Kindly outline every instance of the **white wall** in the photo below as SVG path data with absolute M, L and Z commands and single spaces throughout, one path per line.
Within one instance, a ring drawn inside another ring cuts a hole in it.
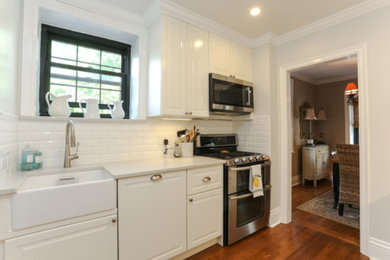
M 18 86 L 19 46 L 21 15 L 21 1 L 17 0 L 2 0 L 0 11 L 0 98 L 0 177 L 6 174 L 11 174 L 15 168 L 18 156 L 17 149 L 17 119 L 16 115 L 18 112 Z
M 299 61 L 314 59 L 319 56 L 363 43 L 367 43 L 368 92 L 368 114 L 369 122 L 368 137 L 368 149 L 369 157 L 368 168 L 369 189 L 368 193 L 369 207 L 369 235 L 370 239 L 369 250 L 369 255 L 383 260 L 390 256 L 390 225 L 388 225 L 388 216 L 390 216 L 390 182 L 389 167 L 387 161 L 390 156 L 390 152 L 387 148 L 390 144 L 388 136 L 390 121 L 384 118 L 390 107 L 388 100 L 390 89 L 388 85 L 388 76 L 390 65 L 390 35 L 388 31 L 390 24 L 390 7 L 385 7 L 379 10 L 310 35 L 277 47 L 277 67 Z M 278 103 L 278 89 L 272 95 L 271 101 L 276 105 L 272 108 L 276 111 L 282 105 Z M 277 154 L 273 154 L 273 160 L 280 163 L 280 158 Z M 278 131 L 279 125 L 275 123 L 272 127 L 272 131 Z M 277 138 L 272 138 L 272 146 L 279 144 Z M 374 250 L 379 247 L 382 251 Z
M 19 45 L 21 17 L 21 4 L 20 0 L 2 0 L 0 11 L 0 89 L 0 111 L 12 114 L 17 114 L 18 110 L 17 103 L 17 90 L 19 58 Z

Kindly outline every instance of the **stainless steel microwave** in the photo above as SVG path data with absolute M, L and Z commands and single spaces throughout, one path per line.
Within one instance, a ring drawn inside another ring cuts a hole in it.
M 253 94 L 253 83 L 231 77 L 229 77 L 213 73 L 209 73 L 209 107 L 210 113 L 214 114 L 229 115 L 233 115 L 248 114 L 254 111 Z

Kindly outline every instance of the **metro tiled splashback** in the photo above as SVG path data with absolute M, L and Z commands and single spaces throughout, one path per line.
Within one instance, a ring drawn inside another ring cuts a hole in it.
M 83 165 L 97 163 L 102 163 L 127 160 L 131 159 L 154 158 L 163 156 L 163 139 L 168 138 L 171 147 L 175 139 L 177 131 L 185 128 L 189 128 L 195 125 L 199 128 L 202 133 L 232 133 L 232 122 L 226 121 L 199 120 L 193 121 L 173 121 L 157 119 L 148 119 L 150 120 L 125 123 L 120 123 L 110 122 L 102 123 L 82 122 L 78 121 L 74 122 L 75 126 L 77 142 L 80 142 L 79 152 L 80 158 L 72 162 L 73 165 Z M 66 122 L 34 121 L 19 121 L 19 151 L 28 143 L 34 148 L 39 149 L 43 154 L 43 161 L 44 167 L 62 167 L 64 155 L 65 129 Z M 172 154 L 172 148 L 169 152 Z
M 75 165 L 84 165 L 98 163 L 103 163 L 123 160 L 161 157 L 163 149 L 163 139 L 167 138 L 172 146 L 176 136 L 176 131 L 196 125 L 202 133 L 237 133 L 239 137 L 239 150 L 270 153 L 270 118 L 266 116 L 255 116 L 253 121 L 239 121 L 235 122 L 214 120 L 174 121 L 155 119 L 150 119 L 145 121 L 125 122 L 88 122 L 76 121 L 75 124 L 77 141 L 80 142 L 79 159 L 71 162 Z M 0 115 L 0 174 L 11 173 L 18 166 L 20 151 L 27 143 L 43 152 L 43 162 L 45 168 L 59 167 L 63 166 L 66 121 L 28 120 L 18 121 L 16 116 Z M 172 154 L 172 149 L 168 152 Z
M 18 138 L 17 134 L 18 130 L 18 122 L 16 116 L 0 114 L 0 175 L 9 174 L 15 169 L 18 161 Z

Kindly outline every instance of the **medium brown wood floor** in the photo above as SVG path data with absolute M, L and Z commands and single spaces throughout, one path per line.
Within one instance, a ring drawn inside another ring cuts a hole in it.
M 315 189 L 311 184 L 305 186 L 301 185 L 293 187 L 292 206 L 292 221 L 288 224 L 279 224 L 277 227 L 264 229 L 228 247 L 223 247 L 215 245 L 187 259 L 189 260 L 220 259 L 236 260 L 247 259 L 297 259 L 301 260 L 308 259 L 312 260 L 329 259 L 336 260 L 341 259 L 345 260 L 360 259 L 370 259 L 361 254 L 359 248 L 359 230 L 300 210 L 296 209 L 297 206 L 331 189 L 331 182 L 328 180 L 321 180 Z

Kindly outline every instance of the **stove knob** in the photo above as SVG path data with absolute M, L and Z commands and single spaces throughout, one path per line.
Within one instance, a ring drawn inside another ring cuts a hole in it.
M 266 155 L 262 155 L 262 159 L 265 159 L 267 156 Z
M 237 158 L 232 161 L 237 164 L 239 161 L 239 159 Z
M 256 160 L 259 160 L 261 158 L 260 155 L 256 155 L 255 159 L 256 157 Z
M 249 157 L 249 161 L 253 161 L 254 158 L 251 156 Z
M 240 160 L 243 162 L 244 162 L 248 159 L 245 157 L 244 157 Z

